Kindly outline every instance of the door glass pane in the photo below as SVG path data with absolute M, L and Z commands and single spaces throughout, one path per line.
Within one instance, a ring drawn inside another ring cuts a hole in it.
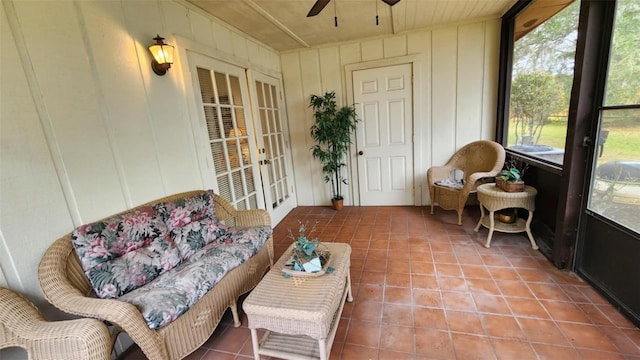
M 273 85 L 270 86 L 271 92 L 271 97 L 273 101 L 273 106 L 276 110 L 278 107 L 278 105 L 276 87 Z
M 250 168 L 245 168 L 245 176 L 247 188 L 248 193 L 253 193 L 256 191 L 254 179 L 252 172 Z
M 264 93 L 262 83 L 258 82 L 256 84 L 256 88 L 258 104 L 259 107 L 264 107 Z
M 200 88 L 201 92 L 201 97 L 204 104 L 215 103 L 215 96 L 214 91 L 213 84 L 210 77 L 210 71 L 206 69 L 201 68 L 197 68 L 198 75 Z
M 262 109 L 259 112 L 260 119 L 263 131 L 268 133 L 269 130 L 267 117 L 266 114 L 266 110 Z
M 246 112 L 244 108 L 241 83 L 239 77 L 198 67 L 197 72 L 203 103 L 205 120 L 207 125 L 212 160 L 218 187 L 217 192 L 239 209 L 245 209 L 251 205 L 250 197 L 254 198 L 253 204 L 256 204 L 257 192 L 253 176 L 249 137 L 247 126 Z
M 209 138 L 211 140 L 221 139 L 224 135 L 221 135 L 221 129 L 218 116 L 217 115 L 217 111 L 216 107 L 204 105 L 204 109 L 205 119 L 207 126 Z
M 524 22 L 532 19 L 534 15 L 527 12 L 544 6 L 545 0 L 536 0 L 531 6 L 518 15 L 515 24 L 515 39 L 512 66 L 508 127 L 506 143 L 508 148 L 536 158 L 560 165 L 563 161 L 567 126 L 568 110 L 573 77 L 579 8 L 579 1 L 575 1 L 565 8 L 538 25 Z
M 640 44 L 640 33 L 637 28 L 640 23 L 640 4 L 635 0 L 618 0 L 616 8 L 605 95 L 605 105 L 601 112 L 593 174 L 588 208 L 593 211 L 640 234 L 640 145 L 640 47 L 630 44 Z M 617 106 L 612 109 L 607 106 Z
M 216 173 L 221 173 L 227 171 L 227 167 L 226 158 L 224 155 L 225 153 L 223 148 L 223 144 L 220 142 L 212 142 L 211 147 L 212 155 Z
M 230 82 L 232 95 L 233 99 L 233 104 L 236 105 L 242 105 L 242 98 L 240 85 L 238 77 L 232 76 L 229 77 Z
M 640 31 L 637 26 L 640 25 L 640 2 L 636 0 L 617 0 L 614 28 L 609 60 L 605 100 L 605 106 L 640 104 Z
M 227 86 L 227 80 L 226 75 L 221 73 L 215 72 L 215 82 L 219 100 L 218 104 L 226 104 L 226 105 L 230 104 L 228 87 Z
M 244 111 L 242 108 L 238 107 L 234 109 L 236 110 L 235 111 L 237 128 L 241 129 L 241 134 L 244 134 L 245 138 L 247 133 L 246 128 L 246 122 L 245 118 Z
M 269 192 L 271 196 L 272 203 L 272 207 L 275 208 L 285 200 L 289 198 L 288 187 L 281 185 L 289 175 L 286 165 L 287 154 L 285 154 L 284 138 L 284 134 L 282 130 L 282 120 L 280 116 L 277 87 L 276 86 L 256 81 L 256 90 L 258 98 L 260 123 L 262 128 L 264 152 L 264 159 L 269 160 L 265 165 L 264 173 L 266 173 L 269 184 Z
M 595 178 L 593 182 L 589 206 L 590 209 L 635 231 L 640 232 L 640 166 L 640 109 L 630 109 L 628 110 L 606 110 L 602 112 L 600 136 L 597 148 Z

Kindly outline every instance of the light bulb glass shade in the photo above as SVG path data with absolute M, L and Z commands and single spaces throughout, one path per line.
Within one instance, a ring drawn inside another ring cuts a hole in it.
M 163 42 L 164 38 L 163 38 L 158 35 L 153 39 L 157 42 L 147 47 L 153 56 L 152 67 L 155 73 L 159 75 L 164 75 L 171 66 L 174 60 L 174 47 Z
M 162 45 L 158 44 L 154 44 L 148 47 L 153 56 L 156 61 L 160 64 L 173 64 L 173 59 L 174 47 L 170 45 L 164 44 Z

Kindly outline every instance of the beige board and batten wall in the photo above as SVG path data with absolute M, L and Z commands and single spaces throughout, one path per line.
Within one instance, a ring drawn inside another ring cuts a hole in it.
M 286 52 L 281 55 L 282 69 L 291 139 L 296 184 L 299 189 L 310 189 L 310 191 L 299 191 L 297 195 L 299 205 L 328 205 L 330 197 L 329 189 L 324 182 L 319 162 L 311 157 L 310 149 L 313 143 L 308 130 L 313 122 L 312 112 L 308 107 L 309 96 L 335 90 L 339 105 L 347 104 L 354 96 L 348 93 L 351 79 L 346 69 L 358 69 L 410 62 L 414 64 L 414 177 L 415 205 L 429 205 L 428 190 L 426 184 L 426 169 L 432 165 L 443 165 L 455 151 L 469 142 L 480 139 L 493 139 L 495 130 L 500 24 L 500 19 L 486 19 L 480 21 L 385 37 Z M 358 204 L 357 172 L 350 171 L 349 176 L 349 186 L 345 194 L 345 204 Z M 356 146 L 352 146 L 349 162 L 355 167 Z
M 48 307 L 41 293 L 37 276 L 38 264 L 46 248 L 56 239 L 77 226 L 166 195 L 211 186 L 204 182 L 194 143 L 187 94 L 182 76 L 180 60 L 161 78 L 152 72 L 147 47 L 157 33 L 174 45 L 176 38 L 184 38 L 200 45 L 200 49 L 213 55 L 219 54 L 247 68 L 272 73 L 280 73 L 279 55 L 271 48 L 239 32 L 184 1 L 19 1 L 3 0 L 0 6 L 0 147 L 0 266 L 3 282 L 32 299 L 49 318 L 64 316 Z

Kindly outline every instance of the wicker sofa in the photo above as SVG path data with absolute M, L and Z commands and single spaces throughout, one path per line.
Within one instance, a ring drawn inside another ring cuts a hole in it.
M 265 272 L 273 263 L 273 240 L 269 233 L 268 238 L 255 254 L 234 268 L 230 270 L 209 289 L 193 304 L 185 312 L 157 328 L 152 327 L 143 307 L 121 300 L 138 289 L 116 298 L 99 298 L 96 294 L 103 295 L 92 277 L 87 273 L 86 260 L 79 257 L 77 249 L 78 228 L 72 232 L 55 241 L 46 252 L 40 263 L 38 274 L 41 286 L 47 300 L 56 307 L 65 312 L 85 317 L 103 320 L 113 327 L 110 347 L 114 344 L 119 332 L 126 332 L 141 349 L 148 358 L 160 360 L 183 358 L 198 348 L 211 336 L 227 308 L 231 309 L 236 327 L 240 325 L 236 304 L 239 296 L 253 289 L 261 279 Z M 227 201 L 216 194 L 209 192 L 217 220 L 233 229 L 251 227 L 270 226 L 270 217 L 265 210 L 237 210 Z M 202 190 L 182 193 L 163 198 L 144 204 L 115 216 L 121 215 L 160 204 L 173 203 L 205 195 L 207 192 Z M 173 270 L 169 270 L 147 284 L 143 285 L 140 289 L 153 284 L 169 274 Z M 181 266 L 177 265 L 174 270 Z

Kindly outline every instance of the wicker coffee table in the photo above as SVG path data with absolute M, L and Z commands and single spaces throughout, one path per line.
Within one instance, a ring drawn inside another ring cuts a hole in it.
M 242 306 L 248 318 L 248 325 L 251 331 L 254 356 L 256 360 L 260 360 L 260 355 L 274 356 L 279 358 L 309 360 L 314 359 L 327 360 L 330 352 L 345 301 L 353 301 L 349 272 L 351 248 L 348 244 L 338 243 L 324 243 L 331 253 L 329 264 L 334 270 L 330 273 L 315 277 L 283 277 L 282 266 L 291 254 L 292 246 L 287 249 L 283 255 L 257 286 L 247 297 Z M 257 328 L 267 329 L 262 339 L 258 342 Z

